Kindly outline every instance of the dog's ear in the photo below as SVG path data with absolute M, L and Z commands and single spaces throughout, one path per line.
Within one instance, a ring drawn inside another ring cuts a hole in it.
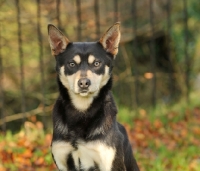
M 48 28 L 49 41 L 52 52 L 52 53 L 54 56 L 59 54 L 63 52 L 66 48 L 69 43 L 70 43 L 68 39 L 64 36 L 62 32 L 53 25 L 51 23 L 50 25 L 49 23 Z
M 118 52 L 118 48 L 120 40 L 121 35 L 120 32 L 120 23 L 118 22 L 113 25 L 113 26 L 108 29 L 106 33 L 102 36 L 99 42 L 100 42 L 106 51 L 110 53 L 115 57 L 115 56 Z

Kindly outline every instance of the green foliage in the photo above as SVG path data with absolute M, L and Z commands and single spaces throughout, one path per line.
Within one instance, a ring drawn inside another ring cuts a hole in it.
M 188 1 L 190 6 L 189 6 L 188 10 L 190 15 L 190 17 L 194 17 L 197 21 L 200 21 L 200 12 L 199 14 L 200 9 L 199 2 L 196 0 L 191 0 L 189 1 Z
M 165 171 L 170 170 L 183 171 L 198 171 L 200 167 L 199 159 L 200 149 L 199 147 L 200 139 L 199 119 L 200 115 L 199 92 L 192 92 L 190 98 L 190 104 L 187 103 L 184 98 L 179 101 L 175 104 L 170 106 L 161 103 L 154 109 L 147 109 L 145 110 L 141 108 L 137 111 L 131 111 L 123 107 L 119 109 L 119 114 L 118 118 L 120 122 L 125 123 L 128 134 L 130 138 L 134 143 L 133 149 L 135 149 L 134 155 L 135 153 L 136 158 L 139 163 L 141 170 L 154 171 Z M 130 124 L 127 127 L 127 123 Z

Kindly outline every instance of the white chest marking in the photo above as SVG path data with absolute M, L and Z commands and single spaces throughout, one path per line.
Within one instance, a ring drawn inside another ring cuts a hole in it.
M 87 143 L 80 141 L 77 146 L 78 150 L 73 149 L 73 148 L 69 143 L 65 142 L 59 142 L 53 143 L 52 148 L 52 152 L 54 156 L 54 158 L 60 170 L 67 171 L 66 165 L 67 157 L 71 152 L 72 156 L 75 166 L 80 169 L 84 169 L 87 170 L 93 167 L 97 164 L 100 170 L 101 171 L 111 171 L 113 161 L 115 157 L 116 150 L 111 147 L 108 146 L 97 141 Z
M 83 97 L 78 94 L 74 94 L 73 92 L 69 92 L 71 99 L 72 102 L 75 108 L 82 112 L 83 112 L 89 108 L 94 98 L 91 96 L 87 97 Z
M 61 141 L 56 141 L 58 142 L 53 142 L 52 145 L 52 153 L 54 157 L 54 161 L 55 160 L 57 165 L 59 169 L 59 170 L 66 171 L 67 171 L 67 167 L 66 163 L 68 155 L 69 155 L 74 148 L 73 147 L 70 143 L 63 142 Z

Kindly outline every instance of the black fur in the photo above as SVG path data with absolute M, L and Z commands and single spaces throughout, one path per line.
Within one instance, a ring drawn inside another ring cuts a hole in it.
M 56 60 L 56 70 L 58 75 L 57 80 L 60 94 L 54 106 L 53 113 L 53 136 L 52 143 L 61 141 L 70 143 L 76 151 L 78 148 L 79 139 L 80 140 L 86 143 L 98 140 L 107 146 L 117 150 L 112 164 L 112 171 L 139 171 L 139 169 L 133 155 L 132 149 L 130 144 L 128 138 L 125 128 L 120 124 L 116 121 L 117 109 L 111 92 L 112 84 L 112 77 L 111 73 L 113 65 L 114 56 L 104 50 L 101 44 L 98 42 L 96 43 L 69 43 L 65 51 L 55 56 Z M 91 104 L 87 110 L 82 112 L 76 109 L 73 104 L 70 98 L 69 91 L 62 83 L 59 76 L 59 71 L 61 66 L 65 67 L 65 75 L 71 75 L 77 72 L 77 70 L 84 70 L 88 69 L 95 73 L 99 75 L 104 73 L 105 66 L 109 66 L 110 78 L 106 84 L 100 90 L 100 91 Z M 66 165 L 69 171 L 85 171 L 82 167 L 80 159 L 79 161 L 79 168 L 75 167 L 75 164 L 71 152 L 66 158 Z M 90 67 L 87 63 L 87 59 L 90 54 L 94 56 L 101 61 L 102 66 L 97 69 Z M 79 55 L 81 58 L 83 64 L 80 65 L 73 68 L 68 68 L 68 63 L 72 60 L 75 55 Z M 101 171 L 97 163 L 87 171 Z M 98 129 L 100 131 L 94 131 Z
M 75 148 L 78 139 L 83 139 L 85 142 L 99 139 L 108 145 L 117 148 L 117 153 L 113 165 L 112 171 L 125 171 L 125 166 L 127 171 L 139 171 L 138 167 L 134 158 L 133 157 L 133 153 L 127 136 L 126 131 L 123 126 L 116 122 L 117 109 L 110 91 L 112 84 L 112 79 L 110 79 L 106 85 L 102 89 L 98 97 L 94 101 L 91 106 L 84 114 L 76 110 L 71 103 L 69 96 L 66 89 L 58 79 L 58 83 L 60 92 L 60 95 L 55 104 L 53 112 L 53 120 L 54 126 L 53 137 L 53 141 L 64 140 L 70 142 Z M 65 131 L 62 132 L 56 128 L 56 122 L 67 126 L 67 132 Z M 103 131 L 100 134 L 92 136 L 88 136 L 98 127 L 101 127 Z M 69 164 L 69 168 L 73 166 L 73 162 L 70 157 L 67 162 Z

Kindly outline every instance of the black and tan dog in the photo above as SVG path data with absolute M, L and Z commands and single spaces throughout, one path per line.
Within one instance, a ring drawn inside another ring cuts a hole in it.
M 117 109 L 111 93 L 112 81 L 112 76 L 111 72 L 113 67 L 113 62 L 116 56 L 120 39 L 120 24 L 116 23 L 108 30 L 98 42 L 71 42 L 54 26 L 50 24 L 48 27 L 49 41 L 52 53 L 55 57 L 56 61 L 57 80 L 60 93 L 53 110 L 53 129 L 52 152 L 55 163 L 60 171 L 139 171 L 137 164 L 133 156 L 133 153 L 124 127 L 116 121 Z

